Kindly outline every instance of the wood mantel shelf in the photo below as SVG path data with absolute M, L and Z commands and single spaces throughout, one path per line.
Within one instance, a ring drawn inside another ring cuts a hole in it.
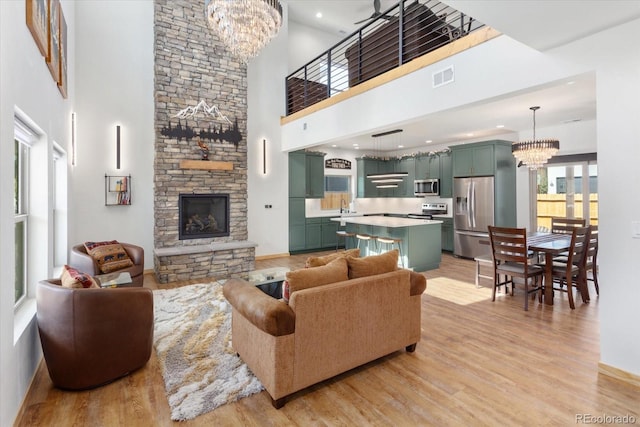
M 231 162 L 216 161 L 200 160 L 181 160 L 179 166 L 182 169 L 190 169 L 213 170 L 233 170 L 233 163 Z

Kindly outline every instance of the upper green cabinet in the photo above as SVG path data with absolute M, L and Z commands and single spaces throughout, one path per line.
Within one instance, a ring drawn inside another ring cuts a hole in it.
M 386 160 L 369 158 L 356 158 L 357 170 L 357 197 L 361 198 L 382 197 L 413 197 L 413 183 L 415 172 L 414 159 L 410 158 Z M 376 183 L 374 179 L 367 178 L 368 175 L 379 173 L 392 173 L 395 172 L 406 172 L 407 176 L 402 177 L 400 182 L 380 182 Z M 386 184 L 392 186 L 386 187 L 379 187 Z
M 456 146 L 452 147 L 453 177 L 484 176 L 494 175 L 495 169 L 495 162 L 494 147 L 493 143 L 479 143 L 472 146 Z
M 289 153 L 289 197 L 320 198 L 324 198 L 324 155 L 321 153 L 313 153 L 301 151 L 298 151 Z
M 453 193 L 452 192 L 453 183 L 452 166 L 452 156 L 450 152 L 448 153 L 441 153 L 438 155 L 440 164 L 440 197 L 447 198 L 451 198 Z
M 421 180 L 426 179 L 441 178 L 441 170 L 440 159 L 438 155 L 426 155 L 422 156 L 417 156 L 415 159 L 415 179 Z

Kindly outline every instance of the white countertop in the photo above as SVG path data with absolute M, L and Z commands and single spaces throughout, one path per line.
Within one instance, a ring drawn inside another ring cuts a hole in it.
M 453 218 L 452 214 L 434 214 L 436 215 L 432 215 L 432 217 L 437 218 Z
M 442 221 L 434 220 L 427 220 L 407 218 L 380 216 L 359 216 L 357 217 L 343 217 L 331 218 L 332 221 L 356 224 L 396 228 L 435 224 L 442 224 Z

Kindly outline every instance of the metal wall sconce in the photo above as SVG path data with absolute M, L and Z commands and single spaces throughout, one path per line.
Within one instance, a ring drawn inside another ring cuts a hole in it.
M 120 169 L 121 168 L 121 164 L 120 160 L 121 156 L 121 129 L 120 125 L 117 125 L 116 128 L 116 169 Z
M 263 139 L 263 174 L 265 174 L 267 173 L 266 168 L 266 139 Z
M 71 165 L 74 166 L 76 165 L 76 113 L 72 111 L 71 116 Z

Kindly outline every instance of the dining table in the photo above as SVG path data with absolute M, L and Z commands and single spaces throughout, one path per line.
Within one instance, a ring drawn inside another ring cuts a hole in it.
M 527 236 L 527 246 L 529 251 L 540 252 L 545 253 L 544 299 L 544 303 L 548 305 L 553 305 L 553 257 L 569 250 L 571 246 L 571 235 L 557 233 L 541 232 L 534 232 Z

